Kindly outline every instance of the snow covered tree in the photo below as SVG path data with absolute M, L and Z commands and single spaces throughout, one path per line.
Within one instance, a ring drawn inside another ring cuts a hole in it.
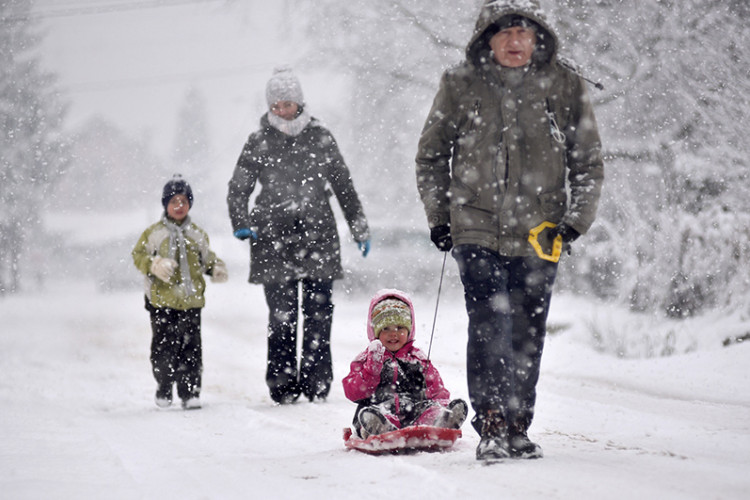
M 351 122 L 344 130 L 351 136 L 344 141 L 358 145 L 350 164 L 358 179 L 364 180 L 357 186 L 364 199 L 387 200 L 393 213 L 367 213 L 370 219 L 408 219 L 408 215 L 422 222 L 423 212 L 419 205 L 413 164 L 418 138 L 436 89 L 442 69 L 460 59 L 464 46 L 470 35 L 481 1 L 457 2 L 449 0 L 370 2 L 363 0 L 323 0 L 307 7 L 303 14 L 294 18 L 309 20 L 305 34 L 308 49 L 299 63 L 310 68 L 323 67 L 345 73 L 352 80 L 350 100 L 342 103 Z M 388 188 L 384 193 L 383 182 L 387 178 Z
M 17 291 L 20 281 L 20 262 L 25 249 L 24 237 L 38 227 L 38 215 L 48 190 L 65 166 L 67 160 L 62 128 L 65 106 L 57 91 L 54 75 L 41 69 L 37 53 L 39 38 L 30 15 L 31 0 L 11 0 L 0 3 L 0 122 L 2 129 L 0 136 L 0 293 Z
M 173 148 L 173 164 L 176 172 L 180 172 L 193 182 L 201 184 L 209 176 L 210 170 L 206 168 L 206 164 L 210 150 L 208 118 L 208 107 L 205 96 L 197 87 L 191 87 L 187 92 L 177 118 L 177 131 Z
M 750 12 L 750 4 L 733 1 L 718 4 L 704 0 L 654 1 L 628 10 L 620 2 L 590 2 L 571 0 L 555 4 L 560 16 L 568 25 L 563 31 L 577 58 L 587 61 L 593 74 L 603 78 L 608 87 L 597 109 L 607 156 L 607 178 L 596 236 L 582 241 L 583 251 L 571 262 L 578 268 L 576 273 L 563 273 L 578 281 L 576 288 L 585 288 L 585 280 L 598 293 L 614 295 L 637 310 L 659 309 L 679 318 L 713 307 L 729 307 L 742 304 L 747 297 L 748 274 L 737 271 L 750 252 L 747 182 L 748 161 L 742 147 L 750 88 L 747 42 L 750 32 L 745 20 Z
M 626 303 L 636 310 L 664 311 L 679 318 L 713 307 L 730 307 L 746 302 L 749 276 L 738 269 L 750 255 L 750 203 L 744 135 L 750 96 L 748 2 L 737 0 L 717 3 L 706 0 L 657 0 L 638 5 L 612 1 L 541 0 L 561 36 L 561 53 L 581 66 L 583 75 L 605 84 L 605 90 L 590 89 L 602 135 L 606 162 L 606 176 L 598 220 L 589 235 L 576 243 L 573 256 L 561 264 L 575 272 L 560 272 L 560 286 Z M 483 0 L 464 2 L 421 0 L 396 0 L 374 4 L 360 0 L 322 0 L 300 17 L 309 21 L 306 41 L 312 41 L 304 56 L 311 66 L 324 65 L 348 72 L 353 81 L 351 130 L 362 147 L 356 163 L 364 163 L 369 174 L 364 197 L 383 196 L 383 179 L 389 179 L 387 197 L 401 211 L 419 208 L 413 177 L 413 159 L 419 132 L 443 68 L 460 60 Z
M 199 202 L 194 212 L 199 215 L 204 224 L 214 224 L 222 228 L 226 222 L 226 201 L 227 177 L 232 171 L 219 175 L 217 168 L 219 164 L 211 142 L 209 111 L 210 107 L 205 93 L 198 87 L 193 85 L 188 88 L 178 112 L 176 120 L 176 133 L 173 144 L 170 175 L 174 173 L 181 173 L 191 185 Z M 236 7 L 252 7 L 244 4 Z
M 171 172 L 164 169 L 160 160 L 152 151 L 146 137 L 131 137 L 109 121 L 101 117 L 92 117 L 72 133 L 70 147 L 71 159 L 65 171 L 60 177 L 50 198 L 50 208 L 57 210 L 75 210 L 83 212 L 92 210 L 103 213 L 123 211 L 123 200 L 127 201 L 128 208 L 156 205 L 164 182 L 171 176 Z

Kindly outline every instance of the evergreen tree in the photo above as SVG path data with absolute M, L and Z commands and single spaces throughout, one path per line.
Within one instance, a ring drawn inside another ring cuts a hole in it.
M 356 182 L 364 200 L 386 200 L 394 209 L 393 213 L 376 212 L 368 215 L 376 227 L 380 218 L 385 223 L 396 218 L 403 221 L 406 214 L 421 222 L 424 213 L 418 200 L 413 163 L 418 139 L 443 69 L 461 58 L 483 0 L 459 3 L 454 0 L 398 1 L 375 3 L 364 0 L 322 0 L 312 5 L 303 6 L 299 16 L 292 18 L 308 20 L 307 30 L 299 29 L 305 36 L 304 45 L 309 47 L 300 64 L 312 68 L 327 67 L 351 77 L 352 91 L 349 100 L 341 103 L 350 122 L 338 133 L 333 129 L 340 143 L 355 144 L 354 156 L 349 161 Z M 384 192 L 382 179 L 388 179 L 388 190 Z
M 8 0 L 0 3 L 0 124 L 2 128 L 0 135 L 0 293 L 17 291 L 20 281 L 20 264 L 25 245 L 25 237 L 38 229 L 39 213 L 48 190 L 66 164 L 66 146 L 61 133 L 65 107 L 56 89 L 55 76 L 41 68 L 37 53 L 39 37 L 35 30 L 35 24 L 30 15 L 32 0 Z
M 172 173 L 163 168 L 161 160 L 154 154 L 146 136 L 131 137 L 110 121 L 100 116 L 93 116 L 71 133 L 70 162 L 56 184 L 53 195 L 49 197 L 51 210 L 72 210 L 84 212 L 91 210 L 102 213 L 123 212 L 123 200 L 131 207 L 151 206 L 160 194 L 161 188 Z
M 626 2 L 575 0 L 540 0 L 561 36 L 561 54 L 581 66 L 583 75 L 604 83 L 605 91 L 590 88 L 603 141 L 605 157 L 605 180 L 598 218 L 591 233 L 574 244 L 573 254 L 560 264 L 569 269 L 559 274 L 557 285 L 599 297 L 616 299 L 639 311 L 666 311 L 670 316 L 683 317 L 715 307 L 732 307 L 747 304 L 749 275 L 738 271 L 750 256 L 750 208 L 745 139 L 750 90 L 749 2 L 738 0 L 717 3 L 706 0 L 660 0 L 632 5 Z M 442 71 L 461 58 L 483 0 L 464 2 L 437 0 L 397 0 L 376 4 L 362 0 L 322 0 L 296 18 L 309 22 L 303 59 L 311 66 L 326 65 L 347 73 L 353 83 L 349 128 L 361 150 L 352 163 L 365 165 L 363 198 L 386 200 L 422 223 L 414 182 L 413 158 L 421 128 Z
M 178 112 L 177 123 L 177 131 L 173 151 L 173 161 L 175 172 L 180 172 L 192 182 L 203 184 L 210 171 L 206 166 L 210 148 L 208 120 L 208 108 L 205 96 L 197 87 L 191 87 L 186 94 L 182 105 Z
M 591 95 L 600 99 L 597 109 L 606 153 L 606 178 L 598 225 L 592 238 L 582 239 L 580 253 L 569 261 L 577 271 L 560 274 L 579 290 L 591 287 L 600 296 L 615 296 L 637 310 L 662 310 L 675 317 L 685 317 L 711 308 L 742 306 L 747 299 L 748 275 L 737 271 L 750 255 L 750 207 L 746 193 L 748 161 L 744 149 L 745 117 L 750 110 L 747 43 L 750 29 L 745 20 L 750 13 L 748 2 L 729 1 L 718 4 L 706 0 L 654 1 L 631 9 L 618 2 L 593 3 L 583 0 L 569 0 L 554 4 L 558 15 L 566 25 L 562 31 L 576 58 L 586 62 L 592 76 L 603 79 L 608 91 Z

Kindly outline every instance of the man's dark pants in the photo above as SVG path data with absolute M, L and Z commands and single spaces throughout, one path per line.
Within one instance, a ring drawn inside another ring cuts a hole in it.
M 516 426 L 524 430 L 530 426 L 534 413 L 534 408 L 551 294 L 557 270 L 557 264 L 534 257 L 504 257 L 489 249 L 476 245 L 460 245 L 453 249 L 453 256 L 457 261 L 463 286 L 469 322 L 469 336 L 467 350 L 467 372 L 470 401 L 477 415 L 474 422 L 475 427 L 481 425 L 481 420 L 489 410 L 499 410 L 506 424 Z

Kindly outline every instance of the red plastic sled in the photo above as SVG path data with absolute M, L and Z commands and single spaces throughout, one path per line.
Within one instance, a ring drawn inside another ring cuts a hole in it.
M 461 429 L 452 429 L 428 426 L 411 426 L 362 439 L 355 436 L 350 428 L 344 428 L 345 448 L 352 449 L 371 454 L 400 453 L 405 453 L 421 451 L 440 451 L 450 448 L 462 434 Z

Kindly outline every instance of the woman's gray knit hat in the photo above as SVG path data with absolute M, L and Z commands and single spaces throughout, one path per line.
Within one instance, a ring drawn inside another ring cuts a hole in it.
M 297 103 L 300 107 L 304 105 L 304 98 L 300 82 L 289 66 L 281 66 L 274 69 L 273 75 L 269 80 L 266 87 L 266 97 L 269 110 L 276 102 L 283 101 L 289 101 Z

